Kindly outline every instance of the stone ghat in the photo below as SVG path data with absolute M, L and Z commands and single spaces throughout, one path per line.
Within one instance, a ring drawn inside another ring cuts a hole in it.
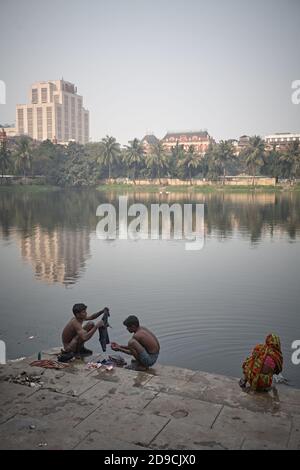
M 256 393 L 240 390 L 238 379 L 203 372 L 168 366 L 157 365 L 146 373 L 117 368 L 110 371 L 103 368 L 90 370 L 84 361 L 76 360 L 68 367 L 61 370 L 45 369 L 29 366 L 36 357 L 0 366 L 0 449 L 68 449 L 137 450 L 252 449 L 300 449 L 300 391 L 284 385 L 277 385 L 270 393 Z M 43 354 L 43 358 L 55 359 L 55 349 Z

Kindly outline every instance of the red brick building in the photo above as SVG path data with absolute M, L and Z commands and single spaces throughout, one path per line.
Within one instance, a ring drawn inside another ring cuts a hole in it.
M 209 135 L 207 131 L 198 131 L 196 132 L 182 132 L 172 133 L 168 132 L 162 140 L 163 143 L 166 150 L 171 152 L 172 148 L 176 146 L 177 143 L 183 146 L 184 150 L 188 150 L 191 145 L 193 145 L 197 154 L 204 155 L 208 148 L 211 143 L 214 143 L 214 139 Z

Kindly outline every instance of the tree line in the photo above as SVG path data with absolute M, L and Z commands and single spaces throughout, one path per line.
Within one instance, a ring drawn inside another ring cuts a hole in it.
M 251 136 L 248 143 L 237 155 L 235 148 L 230 140 L 225 140 L 218 143 L 210 144 L 205 155 L 200 156 L 192 145 L 186 150 L 178 143 L 168 153 L 161 141 L 151 146 L 146 154 L 143 142 L 135 138 L 122 148 L 113 136 L 105 136 L 100 142 L 88 143 L 84 145 L 72 142 L 65 146 L 54 143 L 48 140 L 41 142 L 34 141 L 29 136 L 20 136 L 1 143 L 0 150 L 0 167 L 1 175 L 9 174 L 20 175 L 24 177 L 40 175 L 45 177 L 47 183 L 62 186 L 89 186 L 96 185 L 101 179 L 108 178 L 152 179 L 165 177 L 182 179 L 203 178 L 214 180 L 218 180 L 230 175 L 245 174 L 255 176 L 261 175 L 292 180 L 300 178 L 300 147 L 298 142 L 292 142 L 283 150 L 266 148 L 263 140 L 258 136 Z

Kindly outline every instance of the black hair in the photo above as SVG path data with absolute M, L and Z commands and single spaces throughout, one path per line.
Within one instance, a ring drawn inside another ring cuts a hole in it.
M 85 311 L 87 307 L 85 304 L 81 303 L 76 303 L 78 304 L 74 304 L 73 309 L 73 313 L 76 317 L 76 315 L 81 313 L 84 309 Z
M 139 321 L 137 317 L 133 315 L 131 315 L 125 319 L 123 323 L 126 327 L 134 326 L 139 327 Z

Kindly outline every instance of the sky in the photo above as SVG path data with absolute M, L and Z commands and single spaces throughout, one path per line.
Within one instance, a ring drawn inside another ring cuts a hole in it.
M 300 0 L 146 0 L 4 0 L 0 0 L 0 42 L 1 46 L 0 79 L 6 83 L 6 104 L 0 104 L 0 124 L 15 122 L 15 104 L 28 103 L 28 91 L 33 82 L 63 78 L 74 83 L 83 97 L 84 105 L 90 112 L 90 134 L 92 142 L 112 134 L 123 145 L 135 137 L 140 138 L 151 132 L 161 139 L 168 131 L 206 130 L 217 140 L 257 134 L 262 135 L 277 132 L 300 132 L 300 106 L 292 103 L 292 82 L 300 79 Z

